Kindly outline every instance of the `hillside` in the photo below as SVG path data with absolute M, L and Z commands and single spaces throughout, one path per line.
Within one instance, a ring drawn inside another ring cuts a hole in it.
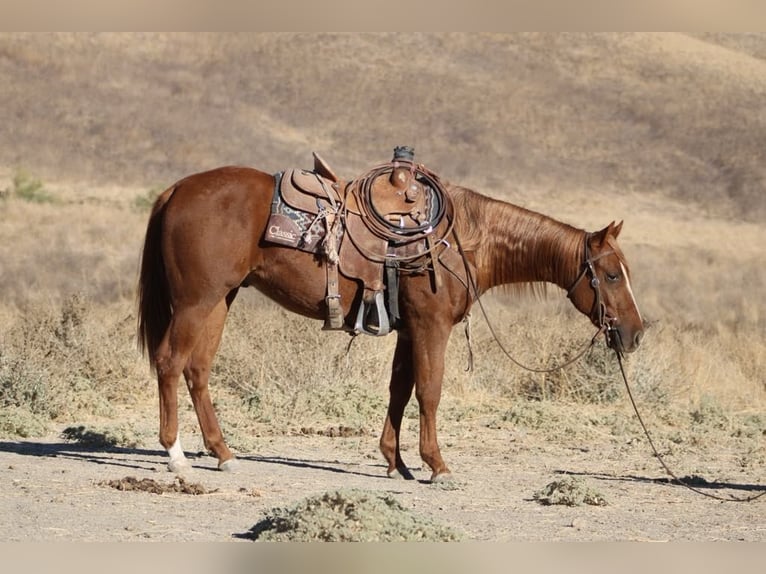
M 41 34 L 1 34 L 0 39 L 0 95 L 4 123 L 0 135 L 0 168 L 9 173 L 21 167 L 44 179 L 122 185 L 163 186 L 188 173 L 224 164 L 241 163 L 269 170 L 310 165 L 310 151 L 317 150 L 344 176 L 350 177 L 387 158 L 394 145 L 414 145 L 418 158 L 444 177 L 499 196 L 516 197 L 539 191 L 591 190 L 597 202 L 621 192 L 656 193 L 699 205 L 711 213 L 760 221 L 766 213 L 763 189 L 766 173 L 766 34 L 731 35 L 629 34 Z

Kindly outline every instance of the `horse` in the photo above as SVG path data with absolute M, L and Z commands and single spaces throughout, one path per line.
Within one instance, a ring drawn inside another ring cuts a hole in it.
M 149 217 L 141 258 L 137 294 L 139 347 L 147 354 L 159 387 L 159 441 L 169 455 L 168 470 L 181 473 L 191 467 L 179 442 L 177 384 L 184 375 L 207 450 L 217 458 L 219 470 L 234 470 L 237 460 L 225 442 L 209 393 L 209 377 L 229 309 L 241 288 L 252 286 L 288 310 L 313 319 L 325 319 L 328 312 L 326 265 L 319 256 L 264 240 L 276 180 L 275 175 L 250 167 L 228 166 L 184 177 L 158 196 Z M 619 352 L 632 352 L 640 345 L 644 325 L 631 286 L 630 269 L 617 240 L 623 225 L 612 222 L 599 231 L 589 232 L 550 217 L 451 183 L 444 184 L 454 209 L 450 221 L 441 223 L 444 237 L 432 272 L 401 273 L 398 291 L 399 320 L 389 386 L 389 402 L 379 444 L 390 477 L 413 478 L 400 453 L 400 433 L 404 410 L 414 390 L 419 407 L 419 454 L 431 470 L 431 481 L 448 480 L 452 475 L 441 454 L 436 433 L 436 415 L 441 395 L 446 347 L 452 328 L 465 318 L 480 295 L 501 285 L 552 284 L 562 288 L 575 308 L 606 333 L 606 344 Z M 358 281 L 339 275 L 337 289 L 344 325 L 353 325 L 354 311 L 361 304 Z

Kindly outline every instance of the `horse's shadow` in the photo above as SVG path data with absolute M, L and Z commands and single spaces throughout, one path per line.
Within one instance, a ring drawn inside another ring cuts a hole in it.
M 63 442 L 48 443 L 27 441 L 19 442 L 7 442 L 0 442 L 0 452 L 12 453 L 23 456 L 47 458 L 61 458 L 81 461 L 96 464 L 142 469 L 149 465 L 157 465 L 159 458 L 165 455 L 164 451 L 158 450 L 110 446 L 97 446 L 77 443 Z M 152 459 L 147 457 L 157 457 Z
M 0 452 L 11 453 L 27 457 L 58 458 L 77 460 L 91 464 L 112 466 L 140 470 L 165 465 L 167 456 L 164 450 L 113 446 L 100 446 L 62 441 L 53 443 L 25 441 L 18 442 L 0 441 Z M 238 460 L 261 464 L 286 466 L 296 468 L 383 480 L 388 480 L 382 464 L 367 464 L 372 470 L 364 470 L 365 466 L 359 463 L 265 455 L 239 455 Z M 607 482 L 620 482 L 674 486 L 681 486 L 677 480 L 669 477 L 656 477 L 633 475 L 616 475 L 594 472 L 580 472 L 558 469 L 554 474 L 566 476 L 575 476 Z M 728 490 L 756 493 L 766 490 L 766 485 L 712 481 L 696 476 L 680 478 L 683 482 L 699 490 L 721 491 Z M 213 459 L 207 464 L 202 463 L 209 456 L 205 453 L 186 453 L 187 457 L 191 460 L 195 470 L 218 472 Z M 421 483 L 429 483 L 426 479 L 414 479 Z
M 165 466 L 168 458 L 164 450 L 100 445 L 93 445 L 61 441 L 56 443 L 26 441 L 18 442 L 0 441 L 0 452 L 11 453 L 27 457 L 58 458 L 83 461 L 87 463 L 137 469 L 155 468 L 159 465 Z M 300 469 L 304 469 L 370 478 L 386 478 L 385 472 L 360 470 L 354 467 L 364 468 L 362 464 L 318 459 L 291 458 L 279 456 L 239 455 L 238 460 L 263 464 L 287 466 Z M 214 459 L 202 452 L 194 453 L 186 452 L 187 456 L 196 470 L 205 470 L 218 472 Z M 377 464 L 372 466 L 382 469 L 384 465 Z M 205 459 L 210 459 L 206 464 Z
M 243 455 L 245 456 L 238 456 L 238 460 L 277 465 L 282 465 L 295 468 L 314 470 L 379 479 L 383 478 L 387 479 L 385 472 L 380 471 L 375 473 L 347 468 L 350 466 L 359 467 L 363 466 L 358 463 L 346 463 L 338 461 L 312 460 L 279 456 Z M 369 465 L 381 470 L 385 466 L 381 464 Z

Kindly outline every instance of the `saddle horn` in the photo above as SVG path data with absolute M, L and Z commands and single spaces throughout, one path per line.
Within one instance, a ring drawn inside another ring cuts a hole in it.
M 394 148 L 394 153 L 392 161 L 393 167 L 391 174 L 389 178 L 389 183 L 399 192 L 404 192 L 408 202 L 415 202 L 422 188 L 416 180 L 414 173 L 415 166 L 414 161 L 414 148 L 410 146 L 398 146 Z M 407 162 L 403 165 L 399 165 L 400 161 Z

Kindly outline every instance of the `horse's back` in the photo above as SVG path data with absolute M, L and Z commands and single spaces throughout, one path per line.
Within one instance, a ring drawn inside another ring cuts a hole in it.
M 242 201 L 261 195 L 273 192 L 274 175 L 250 167 L 236 166 L 224 166 L 193 174 L 185 177 L 174 184 L 174 195 L 181 195 L 193 201 L 203 201 L 205 197 L 214 200 L 222 200 L 225 193 L 231 199 L 236 196 Z

